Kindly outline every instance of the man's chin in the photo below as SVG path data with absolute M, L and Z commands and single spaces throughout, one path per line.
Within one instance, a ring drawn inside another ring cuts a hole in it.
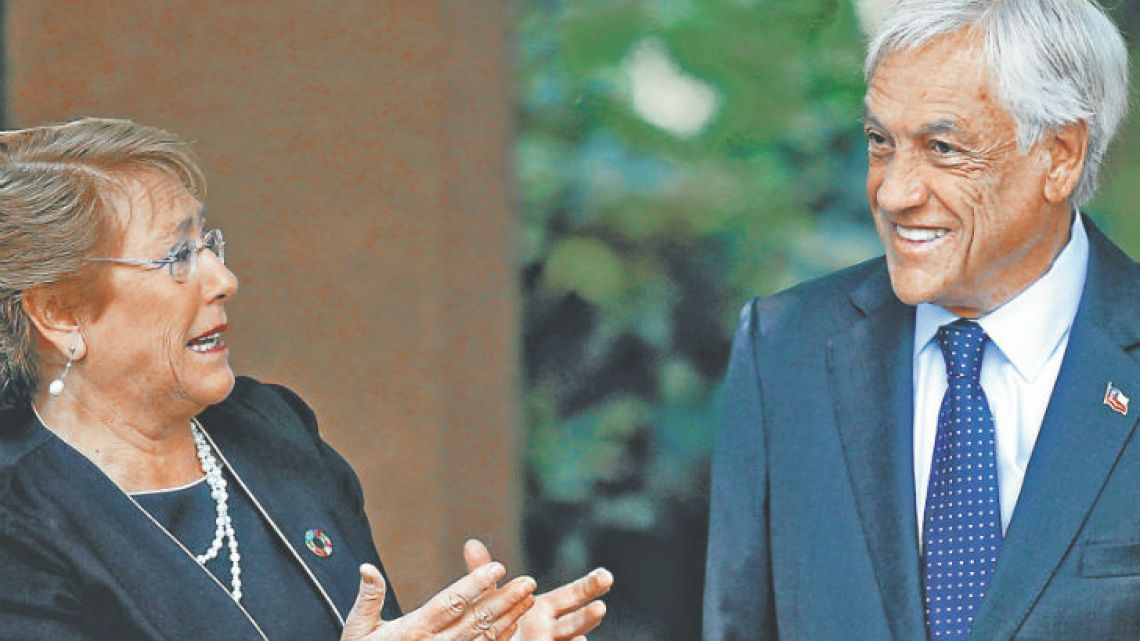
M 901 302 L 907 305 L 914 306 L 924 303 L 932 302 L 934 300 L 932 296 L 914 292 L 914 291 L 892 287 L 896 297 Z
M 892 289 L 896 297 L 905 304 L 913 306 L 918 304 L 936 301 L 939 297 L 943 289 L 941 279 L 932 279 L 929 274 L 921 270 L 894 266 L 888 260 L 889 273 Z
M 948 296 L 943 288 L 927 287 L 917 287 L 910 283 L 897 284 L 892 279 L 892 288 L 897 298 L 903 303 L 910 306 L 915 306 L 925 303 L 937 305 L 963 318 L 977 318 L 985 314 L 992 307 L 986 307 L 965 299 Z

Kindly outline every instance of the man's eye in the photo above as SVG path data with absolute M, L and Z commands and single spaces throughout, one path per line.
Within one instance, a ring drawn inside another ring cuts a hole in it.
M 950 145 L 942 141 L 935 140 L 931 142 L 931 149 L 936 153 L 942 155 L 950 154 L 954 152 L 954 148 Z
M 881 134 L 877 132 L 872 130 L 866 131 L 866 136 L 870 144 L 875 145 L 883 145 L 887 143 L 887 139 Z

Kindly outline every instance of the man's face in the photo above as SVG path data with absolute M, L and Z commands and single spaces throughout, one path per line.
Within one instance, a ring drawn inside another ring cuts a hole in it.
M 888 53 L 873 76 L 865 98 L 865 128 L 869 148 L 868 195 L 877 230 L 884 247 L 892 285 L 897 296 L 905 303 L 933 302 L 963 316 L 978 317 L 1010 299 L 1042 275 L 1067 241 L 1070 223 L 1066 204 L 1046 202 L 1044 184 L 1051 157 L 1039 144 L 1022 156 L 1017 147 L 1015 122 L 993 93 L 979 38 L 964 31 L 937 38 L 917 50 Z

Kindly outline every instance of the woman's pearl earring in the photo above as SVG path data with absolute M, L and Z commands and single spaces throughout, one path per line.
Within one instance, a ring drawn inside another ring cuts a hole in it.
M 72 366 L 77 349 L 77 345 L 74 344 L 69 347 L 69 356 L 64 370 L 61 375 L 50 383 L 48 391 L 51 396 L 60 396 L 64 390 L 65 384 L 65 379 Z

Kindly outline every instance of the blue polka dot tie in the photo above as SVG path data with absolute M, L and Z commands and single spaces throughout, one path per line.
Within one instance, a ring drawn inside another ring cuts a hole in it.
M 987 337 L 978 323 L 959 320 L 938 329 L 938 337 L 946 364 L 948 385 L 941 407 L 924 512 L 923 541 L 924 605 L 929 639 L 943 641 L 967 639 L 996 562 L 1002 537 L 996 462 L 994 421 L 980 383 L 983 353 Z

